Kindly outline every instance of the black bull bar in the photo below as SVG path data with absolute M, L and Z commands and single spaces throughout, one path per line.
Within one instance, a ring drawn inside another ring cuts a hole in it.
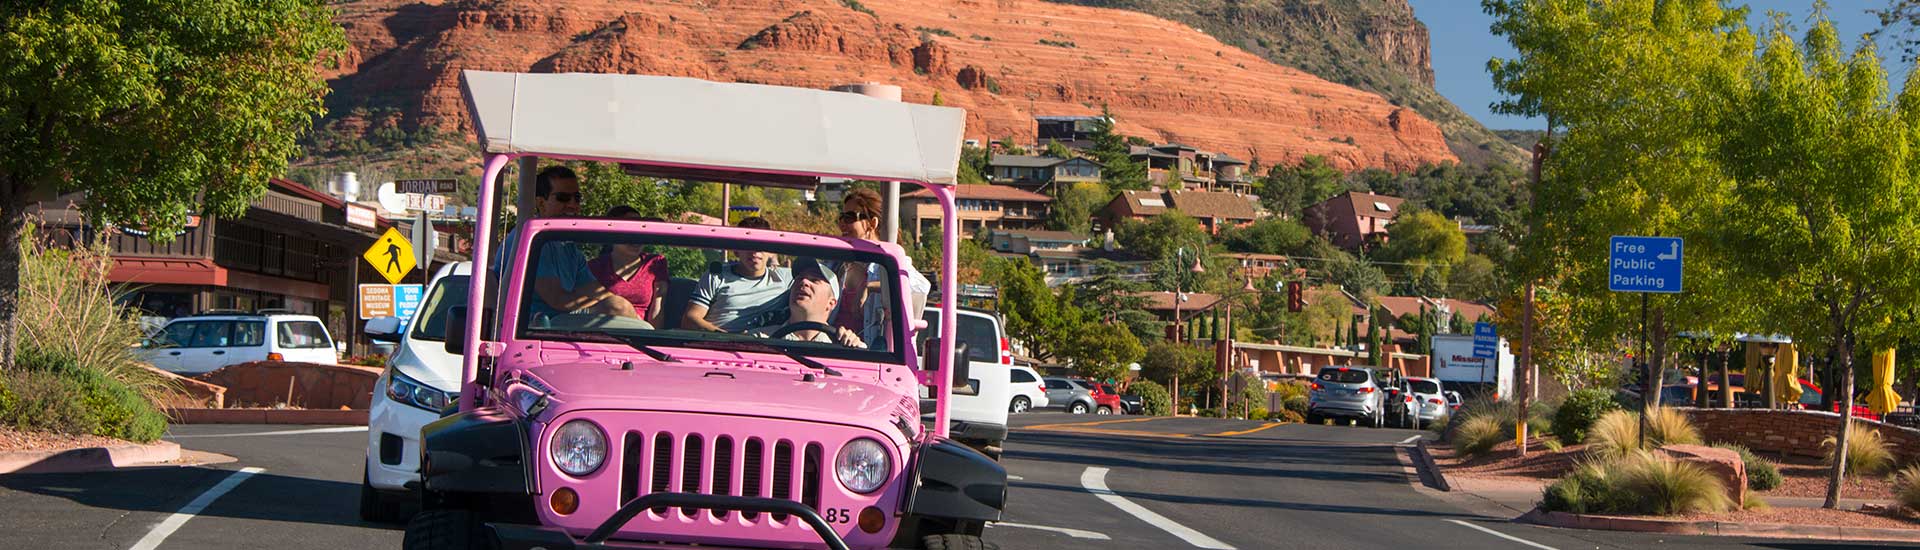
M 544 548 L 549 550 L 617 548 L 606 543 L 618 530 L 647 509 L 668 507 L 723 512 L 785 514 L 801 518 L 831 550 L 849 550 L 846 544 L 825 520 L 813 509 L 797 501 L 765 498 L 687 493 L 653 493 L 626 503 L 584 539 L 577 541 L 565 533 L 555 529 L 509 524 L 488 524 L 497 540 L 505 550 Z

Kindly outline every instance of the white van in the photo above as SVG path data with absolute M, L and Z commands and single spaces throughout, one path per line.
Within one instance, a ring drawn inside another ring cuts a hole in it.
M 441 418 L 441 410 L 456 401 L 462 372 L 460 357 L 445 351 L 444 341 L 449 308 L 466 305 L 471 262 L 459 262 L 442 265 L 429 284 L 418 312 L 408 324 L 392 317 L 368 320 L 365 331 L 372 340 L 397 343 L 385 373 L 376 381 L 369 413 L 368 443 L 360 504 L 361 518 L 374 522 L 400 522 L 406 520 L 407 502 L 418 499 L 406 485 L 419 479 L 420 434 L 423 426 Z
M 187 375 L 203 374 L 230 365 L 259 361 L 280 361 L 337 364 L 338 357 L 333 340 L 319 317 L 263 310 L 253 314 L 208 314 L 174 318 L 141 345 L 140 356 L 155 367 L 173 373 Z

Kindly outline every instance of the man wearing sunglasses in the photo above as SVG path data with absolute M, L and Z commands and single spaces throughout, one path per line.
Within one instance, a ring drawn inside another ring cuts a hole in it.
M 614 316 L 637 317 L 630 302 L 611 292 L 598 282 L 587 267 L 588 261 L 573 242 L 550 242 L 540 248 L 534 269 L 535 279 L 532 288 L 541 299 L 532 303 L 532 313 L 536 318 L 574 312 L 586 312 Z M 567 167 L 555 165 L 542 170 L 536 175 L 534 218 L 578 217 L 583 200 L 578 176 Z M 506 236 L 499 256 L 493 258 L 492 269 L 497 273 L 502 259 L 512 257 L 520 230 L 518 226 Z

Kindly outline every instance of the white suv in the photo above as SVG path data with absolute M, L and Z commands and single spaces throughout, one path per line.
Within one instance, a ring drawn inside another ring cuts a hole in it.
M 279 361 L 336 364 L 338 359 L 335 345 L 322 321 L 316 316 L 263 311 L 253 314 L 204 314 L 173 319 L 141 345 L 140 356 L 156 368 L 184 375 L 202 374 L 230 365 L 258 361 Z
M 970 365 L 968 385 L 956 385 L 950 398 L 950 436 L 998 461 L 1007 433 L 1007 420 L 1013 370 L 1011 350 L 998 318 L 991 312 L 967 308 L 957 308 L 958 327 L 956 331 L 959 342 L 967 347 Z M 915 334 L 923 342 L 927 335 L 938 334 L 940 308 L 931 304 L 924 312 L 923 318 L 929 326 Z M 930 421 L 932 415 L 925 415 L 923 419 Z M 923 402 L 923 411 L 929 406 Z
M 441 418 L 441 410 L 455 402 L 462 373 L 460 356 L 446 352 L 443 344 L 449 308 L 466 304 L 471 262 L 444 264 L 436 273 L 415 316 L 404 327 L 400 319 L 390 317 L 369 320 L 365 328 L 370 339 L 397 343 L 385 373 L 375 383 L 369 416 L 368 442 L 360 504 L 361 517 L 367 521 L 396 523 L 406 520 L 407 503 L 417 499 L 408 485 L 419 480 L 420 433 L 423 426 Z

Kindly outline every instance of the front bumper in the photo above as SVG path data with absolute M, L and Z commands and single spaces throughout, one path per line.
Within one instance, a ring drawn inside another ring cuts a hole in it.
M 386 377 L 382 376 L 375 386 L 369 411 L 367 465 L 368 483 L 375 488 L 386 491 L 406 490 L 408 484 L 420 482 L 420 435 L 423 426 L 440 419 L 441 414 L 392 401 L 386 395 Z
M 688 546 L 638 542 L 630 543 L 609 540 L 622 527 L 648 508 L 665 507 L 706 510 L 712 512 L 788 514 L 800 519 L 832 550 L 850 550 L 847 545 L 824 519 L 810 507 L 796 501 L 749 497 L 679 493 L 655 493 L 638 498 L 624 505 L 586 537 L 576 538 L 557 528 L 510 524 L 487 524 L 496 548 L 503 550 L 565 550 L 569 549 L 600 550 L 683 549 Z M 701 548 L 725 549 L 742 547 L 710 546 L 702 544 Z
M 955 419 L 950 421 L 949 438 L 965 442 L 984 442 L 997 445 L 1005 441 L 1009 429 L 1003 424 L 964 421 Z M 931 415 L 923 416 L 924 421 L 931 422 L 933 417 Z

